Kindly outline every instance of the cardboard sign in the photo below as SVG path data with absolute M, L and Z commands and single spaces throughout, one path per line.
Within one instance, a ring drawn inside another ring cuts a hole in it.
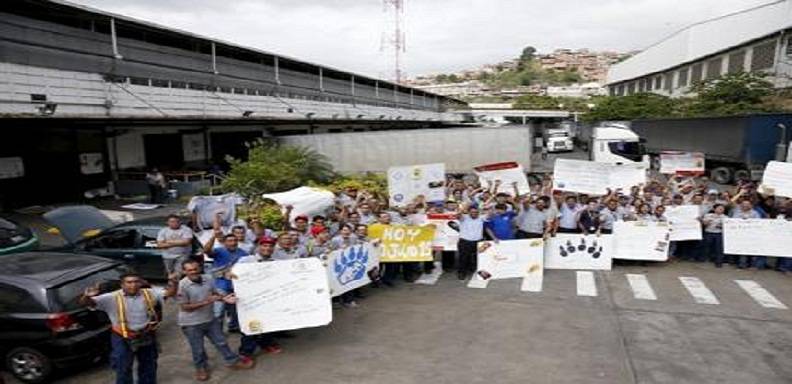
M 701 223 L 698 219 L 700 210 L 698 205 L 682 205 L 680 206 L 670 206 L 666 207 L 665 215 L 668 219 L 671 226 L 670 241 L 702 240 L 702 228 Z
M 549 269 L 601 270 L 612 270 L 613 235 L 604 235 L 558 234 L 546 240 L 544 251 L 544 268 Z
M 435 226 L 386 225 L 378 224 L 370 225 L 368 233 L 371 239 L 381 239 L 381 245 L 380 262 L 384 263 L 393 262 L 408 262 L 433 261 L 432 246 L 435 235 Z
M 360 244 L 333 251 L 329 253 L 326 261 L 325 261 L 330 291 L 333 297 L 338 296 L 349 291 L 369 284 L 371 280 L 369 272 L 378 267 L 379 261 L 379 248 L 369 244 Z
M 786 257 L 792 257 L 792 247 L 790 247 L 790 239 L 792 239 L 792 221 L 777 219 L 725 219 L 723 227 L 724 253 L 738 255 L 752 255 Z
M 234 288 L 237 299 L 237 309 L 240 327 L 244 334 L 249 335 L 327 325 L 332 321 L 332 310 L 326 269 L 318 258 L 306 258 L 304 259 L 284 260 L 261 263 L 252 263 L 236 264 L 231 271 L 238 277 L 234 281 Z
M 530 186 L 523 168 L 521 165 L 515 162 L 505 162 L 503 163 L 497 163 L 478 166 L 474 168 L 475 172 L 479 179 L 480 184 L 485 187 L 499 180 L 500 182 L 496 193 L 505 193 L 514 196 L 514 183 L 517 183 L 517 188 L 520 195 L 530 193 Z
M 792 198 L 792 163 L 784 162 L 770 161 L 764 171 L 760 192 L 777 196 Z
M 422 195 L 427 202 L 441 201 L 445 201 L 445 164 L 441 163 L 431 164 L 394 167 L 389 168 L 387 173 L 390 204 L 393 207 L 399 207 L 404 206 L 412 202 L 417 196 Z
M 426 223 L 435 226 L 435 236 L 433 242 L 433 247 L 447 251 L 456 251 L 459 238 L 459 232 L 450 227 L 449 223 L 458 223 L 457 218 L 455 214 L 428 214 L 426 217 Z
M 705 172 L 705 153 L 697 152 L 663 151 L 660 155 L 660 173 L 667 174 L 693 175 L 702 174 Z
M 618 221 L 614 223 L 613 235 L 614 237 L 614 248 L 613 259 L 639 260 L 656 261 L 667 261 L 668 257 L 668 251 L 670 240 L 670 224 L 661 222 L 629 221 Z
M 564 159 L 556 159 L 553 177 L 553 188 L 556 190 L 594 195 L 605 195 L 608 189 L 614 190 L 619 189 L 628 190 L 632 187 L 646 182 L 646 168 L 641 164 L 631 164 L 619 165 L 578 160 Z

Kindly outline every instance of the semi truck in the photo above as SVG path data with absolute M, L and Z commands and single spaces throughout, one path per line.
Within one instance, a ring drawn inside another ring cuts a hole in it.
M 706 168 L 711 180 L 722 184 L 726 184 L 738 179 L 760 180 L 765 166 L 771 160 L 784 160 L 791 137 L 788 127 L 792 128 L 792 114 L 766 114 L 760 115 L 707 118 L 657 119 L 636 120 L 631 123 L 632 130 L 641 138 L 654 166 L 657 162 L 660 152 L 668 151 L 704 152 Z
M 580 148 L 588 153 L 590 161 L 605 163 L 619 164 L 642 163 L 648 168 L 650 164 L 650 159 L 645 150 L 642 138 L 630 129 L 629 122 L 602 122 L 595 125 L 582 125 L 577 128 L 578 133 L 576 139 Z

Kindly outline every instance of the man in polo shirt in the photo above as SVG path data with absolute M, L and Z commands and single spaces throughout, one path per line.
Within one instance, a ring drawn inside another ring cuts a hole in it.
M 516 237 L 520 239 L 524 239 L 543 238 L 545 234 L 549 232 L 553 218 L 547 207 L 545 200 L 541 198 L 537 198 L 533 202 L 527 198 L 522 204 L 518 204 L 519 210 L 519 214 L 517 218 L 518 231 Z
M 514 239 L 513 219 L 517 216 L 517 213 L 513 211 L 507 211 L 507 204 L 496 204 L 494 208 L 494 212 L 485 222 L 485 232 L 491 237 L 493 241 L 497 242 L 501 240 L 510 240 Z
M 233 293 L 233 286 L 230 280 L 225 277 L 226 272 L 230 270 L 237 261 L 241 258 L 248 255 L 247 252 L 238 247 L 238 238 L 232 234 L 223 235 L 223 231 L 216 227 L 214 235 L 204 246 L 204 252 L 213 259 L 213 267 L 211 273 L 215 281 L 215 287 L 224 294 L 228 294 Z M 229 316 L 228 332 L 239 332 L 239 326 L 237 320 L 235 304 L 230 304 L 219 301 L 215 303 L 215 315 L 222 319 L 227 315 Z M 218 248 L 213 247 L 216 240 L 222 240 L 223 246 Z
M 286 260 L 304 258 L 308 256 L 306 249 L 299 244 L 295 244 L 294 238 L 289 232 L 281 232 L 277 238 L 277 243 L 275 246 L 272 256 L 272 260 Z
M 168 275 L 181 272 L 181 263 L 188 258 L 192 250 L 191 246 L 193 238 L 193 230 L 181 224 L 181 219 L 176 215 L 169 215 L 167 219 L 167 226 L 159 231 L 157 237 L 157 248 L 163 249 L 163 253 L 162 258 Z
M 99 285 L 86 289 L 78 301 L 82 305 L 98 309 L 106 313 L 112 323 L 110 363 L 116 374 L 116 384 L 133 384 L 133 364 L 137 359 L 137 375 L 139 384 L 156 384 L 157 371 L 158 347 L 156 337 L 156 331 L 161 321 L 161 309 L 164 299 L 175 295 L 177 287 L 176 280 L 170 279 L 166 289 L 142 288 L 144 281 L 138 273 L 128 272 L 120 275 L 121 289 L 100 295 Z
M 231 294 L 224 295 L 215 288 L 214 279 L 209 275 L 202 275 L 200 265 L 197 261 L 187 260 L 182 263 L 182 269 L 186 275 L 179 283 L 176 299 L 179 304 L 178 323 L 191 348 L 193 362 L 196 368 L 195 379 L 199 381 L 205 381 L 209 379 L 208 361 L 204 346 L 204 338 L 208 338 L 222 356 L 227 367 L 234 369 L 248 369 L 253 367 L 253 360 L 246 358 L 241 358 L 231 350 L 222 331 L 222 324 L 214 315 L 214 303 L 220 301 L 230 304 L 235 304 L 235 297 Z

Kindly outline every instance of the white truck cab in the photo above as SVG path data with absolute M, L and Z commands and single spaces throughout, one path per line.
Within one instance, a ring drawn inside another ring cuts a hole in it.
M 543 131 L 543 136 L 546 148 L 548 153 L 570 151 L 574 150 L 574 145 L 571 132 L 568 128 L 550 128 Z
M 596 162 L 615 164 L 631 164 L 640 163 L 649 168 L 649 157 L 645 152 L 643 144 L 639 136 L 626 126 L 615 124 L 608 124 L 593 128 L 589 144 L 590 160 Z

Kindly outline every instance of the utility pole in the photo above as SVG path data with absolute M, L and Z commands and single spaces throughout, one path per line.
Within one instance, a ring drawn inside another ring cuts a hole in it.
M 402 53 L 406 52 L 406 37 L 403 26 L 404 6 L 404 0 L 383 0 L 383 8 L 386 13 L 392 13 L 393 19 L 392 32 L 387 32 L 389 23 L 386 21 L 386 27 L 382 34 L 381 45 L 381 51 L 391 50 L 393 54 L 394 68 L 393 79 L 397 84 L 401 84 L 403 77 L 403 72 L 401 66 Z

